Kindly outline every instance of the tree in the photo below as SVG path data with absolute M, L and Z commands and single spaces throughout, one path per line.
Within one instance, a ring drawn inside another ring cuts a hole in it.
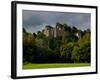
M 88 64 L 91 60 L 91 50 L 90 43 L 89 42 L 85 44 L 80 47 L 81 56 L 80 57 L 81 62 L 88 62 Z
M 71 32 L 71 26 L 66 25 L 68 24 L 63 24 L 65 32 L 66 31 L 67 32 Z
M 91 53 L 91 42 L 90 41 L 91 37 L 89 32 L 85 33 L 85 34 L 81 39 L 80 38 L 78 42 L 80 47 L 81 55 L 81 60 L 84 62 L 90 62 L 91 58 L 90 60 L 91 56 L 90 57 Z
M 24 29 L 23 27 L 23 32 L 26 33 L 25 27 Z
M 36 49 L 35 43 L 35 39 L 32 34 L 28 33 L 23 33 L 23 60 L 24 64 L 26 62 L 33 62 L 34 60 L 34 54 L 36 50 L 35 47 Z
M 78 30 L 74 25 L 72 28 L 72 33 L 73 33 L 76 34 L 74 33 L 78 32 Z
M 63 43 L 67 43 L 71 41 L 70 34 L 70 32 L 64 32 L 63 36 L 62 37 L 62 41 Z
M 86 32 L 83 36 L 83 37 L 78 40 L 78 44 L 81 46 L 89 42 L 90 43 L 91 36 L 90 33 Z
M 91 55 L 90 57 L 91 53 L 91 47 L 90 43 L 91 45 L 90 38 L 90 33 L 85 33 L 85 35 L 81 38 L 78 40 L 77 45 L 74 46 L 72 53 L 72 60 L 75 62 L 89 62 L 87 63 L 91 62 Z
M 83 35 L 83 31 L 82 30 L 78 30 L 78 32 L 77 32 L 80 39 Z
M 49 41 L 49 48 L 53 50 L 55 50 L 55 48 L 59 47 L 61 43 L 61 41 L 56 38 L 50 38 Z
M 57 26 L 63 26 L 61 23 L 57 22 L 56 25 Z
M 45 38 L 45 36 L 42 32 L 38 31 L 37 36 L 37 38 Z
M 62 58 L 64 62 L 71 63 L 72 62 L 71 59 L 73 47 L 73 43 L 67 43 L 69 44 L 65 44 L 61 45 L 60 49 L 60 53 Z
M 78 46 L 75 46 L 73 49 L 72 53 L 72 57 L 71 58 L 74 63 L 76 63 L 80 62 L 80 50 Z
M 33 33 L 33 35 L 36 39 L 37 36 L 36 33 Z

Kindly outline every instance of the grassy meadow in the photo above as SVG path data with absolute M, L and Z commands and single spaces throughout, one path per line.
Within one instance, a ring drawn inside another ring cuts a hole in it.
M 23 69 L 37 69 L 50 68 L 59 68 L 72 67 L 83 67 L 90 66 L 90 63 L 51 63 L 47 64 L 49 63 L 45 64 L 35 64 L 31 63 L 33 64 L 30 63 L 29 64 L 25 64 L 23 65 Z

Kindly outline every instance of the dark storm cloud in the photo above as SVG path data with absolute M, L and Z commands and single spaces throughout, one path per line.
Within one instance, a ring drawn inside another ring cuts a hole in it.
M 63 25 L 65 23 L 71 26 L 75 26 L 80 29 L 83 30 L 88 29 L 86 28 L 90 28 L 90 16 L 92 16 L 88 13 L 73 13 L 65 12 L 67 13 L 63 12 L 53 12 L 39 11 L 24 10 L 23 11 L 23 26 L 26 30 L 27 28 L 27 31 L 31 32 L 35 32 L 39 30 L 43 29 L 44 25 L 48 24 L 49 25 L 53 25 L 53 26 L 58 22 L 62 23 Z

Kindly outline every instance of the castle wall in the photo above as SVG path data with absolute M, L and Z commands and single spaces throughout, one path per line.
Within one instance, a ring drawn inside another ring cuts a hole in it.
M 44 30 L 44 34 L 48 37 L 50 36 L 51 37 L 58 37 L 62 36 L 64 32 L 64 28 L 62 27 L 56 26 L 55 28 L 47 26 L 46 26 Z

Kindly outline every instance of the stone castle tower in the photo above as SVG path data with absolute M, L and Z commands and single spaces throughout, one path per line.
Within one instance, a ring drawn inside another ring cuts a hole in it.
M 56 27 L 48 26 L 50 25 L 45 26 L 44 31 L 43 29 L 43 33 L 47 36 L 45 37 L 56 37 L 54 38 L 59 37 L 61 37 L 62 36 L 64 32 L 64 28 L 61 24 L 57 24 Z

